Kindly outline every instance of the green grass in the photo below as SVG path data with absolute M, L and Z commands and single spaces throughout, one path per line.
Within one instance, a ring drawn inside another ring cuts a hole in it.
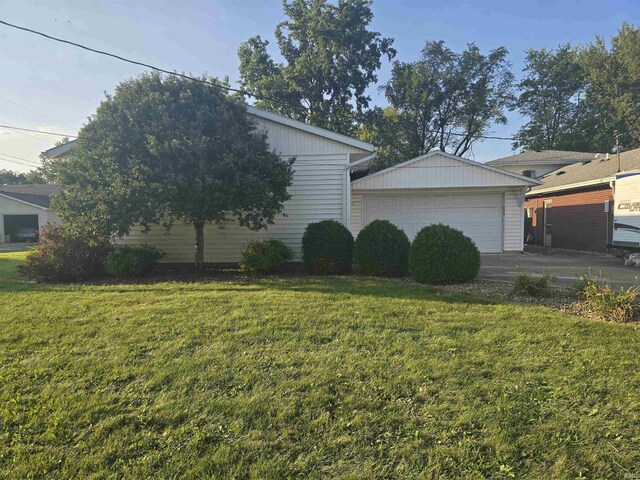
M 6 478 L 289 478 L 621 478 L 627 473 L 640 473 L 640 377 L 638 373 L 639 327 L 574 318 L 546 308 L 486 301 L 472 296 L 440 293 L 421 286 L 383 280 L 352 278 L 300 279 L 89 286 L 22 284 L 12 272 L 23 254 L 1 254 L 0 263 L 0 476 Z

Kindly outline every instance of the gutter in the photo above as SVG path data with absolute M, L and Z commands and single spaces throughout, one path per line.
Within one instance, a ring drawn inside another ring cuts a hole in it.
M 575 183 L 554 187 L 552 187 L 528 191 L 526 195 L 528 197 L 533 196 L 539 194 L 551 193 L 561 191 L 576 189 L 599 185 L 608 183 L 615 180 L 615 176 L 582 182 Z
M 350 232 L 351 230 L 351 183 L 350 174 L 354 167 L 370 162 L 376 157 L 376 150 L 374 153 L 355 162 L 347 164 L 344 168 L 344 175 L 343 206 L 345 225 Z

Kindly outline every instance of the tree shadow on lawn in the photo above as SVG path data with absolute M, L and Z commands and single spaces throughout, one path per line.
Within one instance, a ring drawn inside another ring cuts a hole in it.
M 335 296 L 343 300 L 351 296 L 407 300 L 434 301 L 469 304 L 492 305 L 511 303 L 500 299 L 484 297 L 468 293 L 446 292 L 437 287 L 418 284 L 405 279 L 397 279 L 351 276 L 326 276 L 322 277 L 298 275 L 279 275 L 263 277 L 237 274 L 211 277 L 186 277 L 182 278 L 160 277 L 151 277 L 123 280 L 105 279 L 83 283 L 68 283 L 34 284 L 16 280 L 15 282 L 0 284 L 0 293 L 5 292 L 25 293 L 33 291 L 41 294 L 52 293 L 56 294 L 80 292 L 85 289 L 91 289 L 93 293 L 121 294 L 142 293 L 174 295 L 182 293 L 186 294 L 217 293 L 247 293 L 266 292 L 270 290 L 303 294 L 308 293 Z

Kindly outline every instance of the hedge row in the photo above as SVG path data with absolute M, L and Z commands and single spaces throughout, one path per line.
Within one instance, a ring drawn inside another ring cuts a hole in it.
M 367 225 L 358 235 L 355 241 L 348 229 L 332 219 L 308 225 L 303 237 L 303 261 L 308 271 L 315 274 L 335 274 L 348 273 L 354 263 L 357 272 L 364 275 L 387 276 L 403 276 L 409 273 L 417 282 L 435 284 L 447 284 L 467 281 L 476 277 L 480 267 L 480 254 L 474 242 L 458 230 L 442 224 L 430 225 L 419 231 L 412 244 L 401 229 L 386 220 L 376 220 Z
M 408 274 L 421 283 L 443 284 L 467 281 L 478 275 L 480 258 L 476 245 L 460 231 L 441 224 L 425 227 L 417 235 L 412 244 L 401 229 L 386 220 L 375 220 L 365 227 L 355 239 L 345 226 L 334 220 L 324 220 L 307 226 L 302 238 L 302 256 L 307 272 L 320 275 L 349 273 L 354 265 L 358 274 L 378 276 L 404 276 Z M 163 255 L 160 250 L 149 246 L 128 246 L 114 247 L 107 239 L 78 237 L 58 227 L 49 227 L 43 230 L 43 242 L 28 256 L 26 264 L 20 270 L 26 277 L 40 281 L 73 281 L 84 280 L 106 274 L 122 277 L 140 276 L 150 270 Z M 279 272 L 293 256 L 291 250 L 279 240 L 263 240 L 250 243 L 243 253 L 241 269 L 248 272 L 265 273 Z

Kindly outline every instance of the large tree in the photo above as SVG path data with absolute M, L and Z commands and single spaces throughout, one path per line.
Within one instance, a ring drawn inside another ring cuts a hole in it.
M 492 125 L 506 123 L 504 112 L 513 100 L 511 92 L 513 79 L 507 60 L 507 50 L 501 46 L 485 55 L 472 43 L 461 53 L 454 52 L 441 41 L 430 41 L 425 44 L 420 60 L 413 62 L 394 62 L 391 79 L 384 87 L 385 95 L 395 114 L 377 115 L 374 119 L 392 121 L 398 131 L 389 150 L 392 162 L 397 158 L 409 159 L 436 149 L 461 156 L 468 152 L 472 145 L 485 134 Z M 379 124 L 373 128 L 385 130 Z M 389 163 L 389 158 L 380 161 Z
M 289 197 L 287 189 L 292 180 L 291 165 L 269 149 L 266 136 L 249 117 L 243 104 L 230 98 L 220 88 L 173 76 L 149 74 L 119 84 L 113 96 L 108 95 L 80 132 L 77 147 L 68 161 L 52 163 L 53 176 L 65 189 L 54 200 L 54 207 L 67 227 L 92 234 L 124 236 L 136 225 L 164 224 L 169 229 L 174 222 L 193 224 L 195 232 L 195 263 L 198 271 L 204 266 L 204 228 L 207 223 L 223 224 L 229 221 L 257 230 L 271 223 Z
M 627 149 L 640 147 L 640 28 L 624 22 L 617 34 L 611 38 L 610 48 L 602 37 L 597 37 L 595 42 L 583 49 L 580 56 L 580 61 L 586 77 L 586 85 L 585 108 L 586 112 L 584 129 L 586 138 L 591 142 L 591 151 L 610 151 L 615 135 L 619 134 L 621 144 Z
M 391 59 L 395 54 L 391 40 L 369 29 L 373 16 L 371 9 L 371 0 L 339 0 L 334 3 L 327 0 L 283 0 L 284 13 L 289 18 L 277 25 L 275 34 L 276 40 L 283 62 L 275 62 L 268 52 L 268 42 L 257 35 L 242 44 L 239 49 L 241 86 L 257 97 L 256 105 L 311 124 L 346 134 L 353 133 L 357 115 L 369 106 L 370 97 L 366 93 L 367 87 L 377 81 L 376 71 L 380 68 L 382 55 Z
M 585 87 L 584 73 L 579 61 L 579 51 L 568 44 L 558 47 L 555 51 L 544 48 L 539 50 L 531 49 L 527 51 L 524 71 L 526 75 L 518 86 L 520 93 L 517 103 L 520 112 L 530 120 L 517 133 L 518 140 L 514 143 L 514 148 L 537 149 L 581 150 L 589 146 L 582 131 L 580 131 L 584 109 L 583 103 Z

